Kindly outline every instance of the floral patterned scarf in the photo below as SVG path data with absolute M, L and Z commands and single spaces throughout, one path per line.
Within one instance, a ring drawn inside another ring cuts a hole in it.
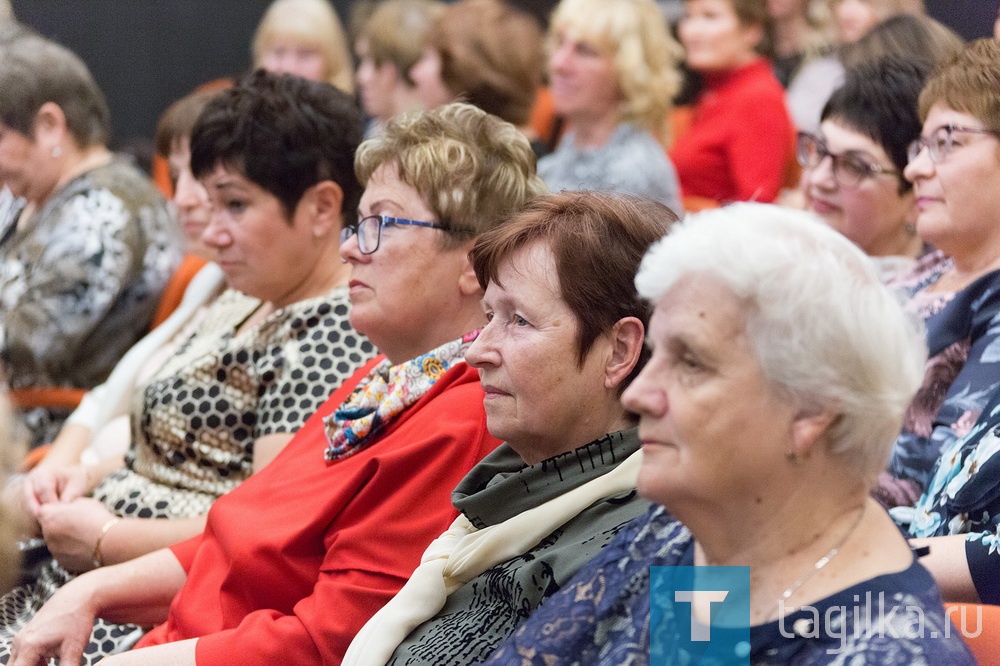
M 328 442 L 324 456 L 327 461 L 341 460 L 358 452 L 373 442 L 379 433 L 400 414 L 420 399 L 455 363 L 464 361 L 465 352 L 481 332 L 475 330 L 411 360 L 394 367 L 387 358 L 373 368 L 367 378 L 363 379 L 347 399 L 331 416 L 324 419 Z

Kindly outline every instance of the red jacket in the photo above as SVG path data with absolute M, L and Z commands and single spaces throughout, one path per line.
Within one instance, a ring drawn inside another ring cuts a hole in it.
M 189 577 L 171 605 L 168 621 L 145 636 L 138 647 L 199 637 L 195 658 L 199 666 L 230 664 L 339 664 L 355 632 L 404 585 L 427 545 L 450 525 L 457 513 L 450 503 L 450 493 L 471 467 L 500 443 L 487 432 L 482 391 L 476 370 L 458 363 L 422 398 L 393 422 L 374 445 L 338 462 L 328 463 L 323 458 L 326 441 L 322 419 L 337 409 L 378 358 L 357 372 L 309 419 L 282 452 L 269 465 L 213 505 L 203 535 L 172 547 Z
M 709 75 L 705 79 L 705 89 L 697 99 L 691 128 L 678 137 L 669 152 L 679 178 L 683 195 L 709 198 L 720 203 L 751 200 L 771 203 L 780 191 L 786 166 L 792 155 L 793 127 L 785 102 L 784 93 L 767 60 L 759 59 L 753 63 L 734 71 Z

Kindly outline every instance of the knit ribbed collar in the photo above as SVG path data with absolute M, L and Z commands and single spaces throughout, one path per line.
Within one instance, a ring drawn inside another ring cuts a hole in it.
M 458 485 L 452 495 L 452 503 L 479 529 L 502 522 L 513 516 L 550 500 L 612 470 L 640 447 L 637 428 L 611 433 L 569 452 L 561 454 L 529 466 L 507 443 L 501 445 L 474 467 Z

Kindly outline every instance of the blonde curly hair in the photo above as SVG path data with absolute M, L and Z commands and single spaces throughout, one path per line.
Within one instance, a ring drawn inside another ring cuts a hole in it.
M 664 119 L 681 84 L 681 77 L 677 66 L 683 55 L 683 49 L 669 33 L 664 15 L 653 0 L 562 0 L 553 12 L 548 37 L 548 50 L 552 51 L 560 35 L 589 44 L 602 53 L 610 55 L 614 63 L 622 99 L 619 112 L 619 121 L 632 123 L 658 134 L 664 129 Z
M 518 209 L 531 198 L 546 191 L 543 181 L 537 176 L 535 156 L 528 141 L 514 126 L 470 104 L 451 103 L 430 111 L 409 113 L 389 121 L 380 135 L 361 144 L 355 156 L 355 172 L 360 183 L 365 187 L 373 174 L 381 165 L 394 164 L 401 180 L 416 190 L 440 221 L 448 224 L 456 233 L 443 234 L 446 246 L 453 246 L 490 229 L 508 214 Z
M 326 68 L 326 82 L 349 94 L 354 94 L 353 66 L 344 29 L 335 11 L 327 0 L 274 0 L 265 12 L 257 28 L 253 39 L 252 50 L 255 67 L 259 67 L 272 41 L 278 37 L 290 38 L 301 44 L 316 48 L 322 55 Z

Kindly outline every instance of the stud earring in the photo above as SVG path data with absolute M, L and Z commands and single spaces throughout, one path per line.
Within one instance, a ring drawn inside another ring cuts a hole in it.
M 51 154 L 53 158 L 57 158 L 61 156 L 62 152 L 61 147 L 57 145 L 52 148 Z

